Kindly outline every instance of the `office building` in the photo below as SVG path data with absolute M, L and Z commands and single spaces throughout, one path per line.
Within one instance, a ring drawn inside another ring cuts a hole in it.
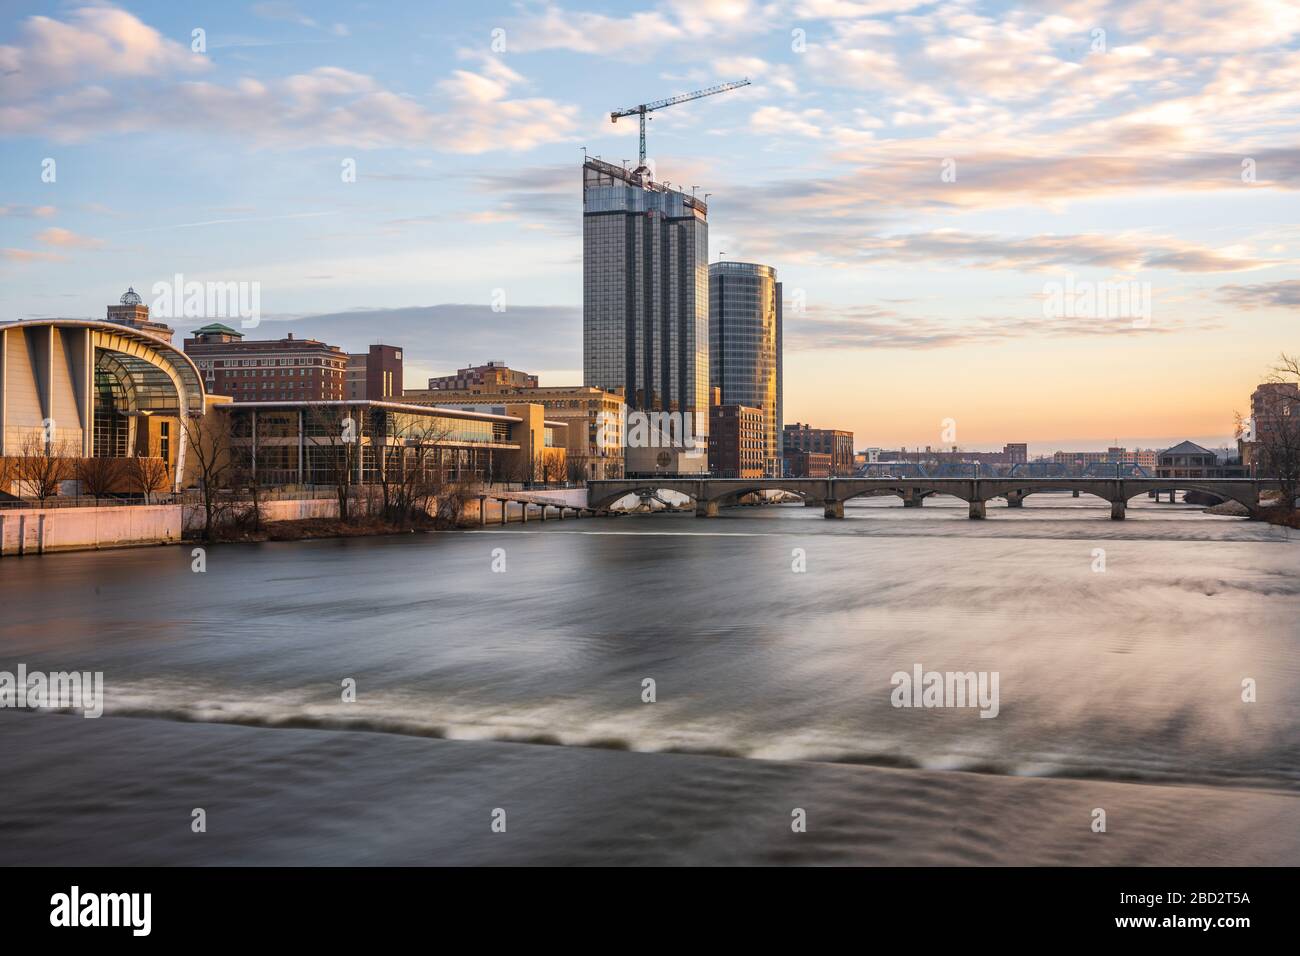
M 721 391 L 721 405 L 760 408 L 765 432 L 763 442 L 763 468 L 766 475 L 778 478 L 781 474 L 782 442 L 782 287 L 772 266 L 754 263 L 728 261 L 711 263 L 709 273 L 709 326 L 710 386 Z

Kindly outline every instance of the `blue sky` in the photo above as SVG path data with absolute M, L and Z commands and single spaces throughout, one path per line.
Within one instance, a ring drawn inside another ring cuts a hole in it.
M 709 193 L 712 256 L 771 262 L 784 280 L 787 302 L 786 417 L 855 430 L 859 445 L 937 444 L 942 419 L 957 419 L 959 443 L 971 448 L 1027 439 L 1039 448 L 1223 439 L 1280 350 L 1300 351 L 1300 143 L 1300 6 L 1280 0 L 1223 3 L 917 3 L 910 0 L 672 1 L 659 3 L 248 3 L 6 4 L 0 27 L 0 318 L 97 315 L 130 283 L 142 292 L 180 272 L 186 279 L 260 282 L 264 328 L 313 332 L 313 321 L 348 348 L 401 335 L 410 357 L 408 385 L 466 363 L 499 358 L 557 385 L 581 379 L 580 161 L 583 147 L 613 162 L 636 157 L 636 123 L 610 124 L 608 111 L 742 77 L 751 87 L 664 110 L 650 123 L 650 152 L 660 179 Z M 1045 315 L 1045 289 L 1064 281 L 1142 283 L 1151 290 L 1151 319 Z M 487 306 L 504 289 L 508 320 Z M 56 161 L 54 182 L 41 180 L 46 159 Z

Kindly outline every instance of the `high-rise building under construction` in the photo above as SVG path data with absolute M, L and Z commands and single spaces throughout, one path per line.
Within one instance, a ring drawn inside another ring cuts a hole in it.
M 622 392 L 631 411 L 687 413 L 696 441 L 707 441 L 709 414 L 709 284 L 707 207 L 701 199 L 652 180 L 648 168 L 630 171 L 589 157 L 583 165 L 583 219 L 584 385 Z M 657 470 L 692 471 L 707 468 L 706 456 L 656 453 Z M 629 471 L 633 470 L 633 449 L 629 448 Z

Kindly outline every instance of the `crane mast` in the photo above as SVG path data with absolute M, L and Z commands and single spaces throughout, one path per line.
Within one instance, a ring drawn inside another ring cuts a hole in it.
M 611 123 L 616 123 L 619 118 L 638 114 L 640 123 L 639 170 L 645 168 L 647 152 L 646 147 L 646 114 L 670 106 L 750 85 L 748 78 L 737 81 L 732 81 L 704 89 L 667 98 L 610 113 Z

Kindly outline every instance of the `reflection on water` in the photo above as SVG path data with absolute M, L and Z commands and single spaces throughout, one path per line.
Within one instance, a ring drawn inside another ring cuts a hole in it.
M 968 521 L 964 503 L 942 498 L 905 510 L 896 498 L 854 501 L 841 522 L 800 506 L 734 509 L 709 522 L 682 514 L 558 522 L 450 534 L 209 548 L 206 574 L 191 573 L 188 546 L 0 561 L 0 668 L 104 670 L 107 712 L 199 721 L 371 730 L 461 739 L 494 738 L 648 751 L 702 752 L 772 760 L 806 759 L 1026 775 L 1079 776 L 1300 789 L 1300 538 L 1262 525 L 1138 499 L 1124 522 L 1111 522 L 1105 502 L 1040 494 L 1015 511 L 991 503 L 987 522 Z M 1000 714 L 989 721 L 972 709 L 894 709 L 889 677 L 918 664 L 935 671 L 996 671 L 1000 676 Z M 1258 703 L 1240 700 L 1245 678 L 1258 681 Z M 357 703 L 339 700 L 344 678 L 356 680 Z M 646 678 L 655 681 L 655 703 L 641 701 Z M 505 572 L 492 572 L 496 548 L 504 549 Z M 801 548 L 807 571 L 791 570 Z

